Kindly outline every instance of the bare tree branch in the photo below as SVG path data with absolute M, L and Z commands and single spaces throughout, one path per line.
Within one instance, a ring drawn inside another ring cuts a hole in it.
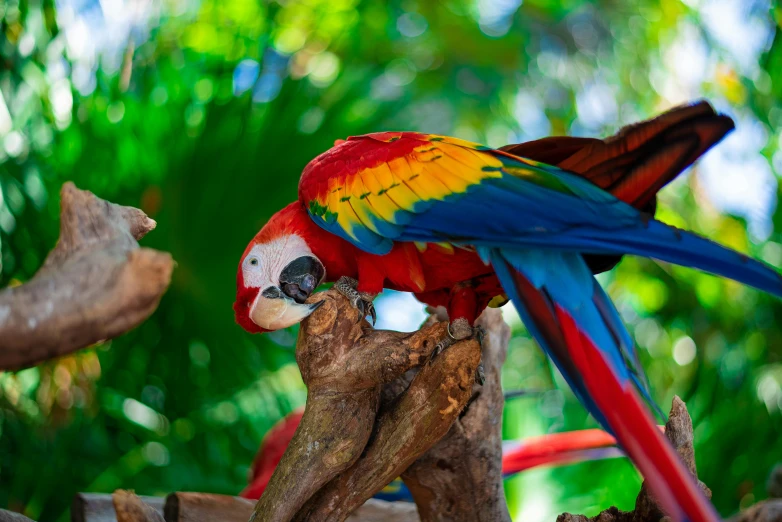
M 14 370 L 69 353 L 102 340 L 116 337 L 143 322 L 156 308 L 170 281 L 174 262 L 169 254 L 146 248 L 139 248 L 137 241 L 155 227 L 155 222 L 138 209 L 109 203 L 77 188 L 70 181 L 61 189 L 61 225 L 59 242 L 36 275 L 24 285 L 0 291 L 0 370 Z
M 356 463 L 321 489 L 296 516 L 294 520 L 314 522 L 319 521 L 342 521 L 368 499 L 397 477 L 413 462 L 430 448 L 447 433 L 471 396 L 475 371 L 480 360 L 480 346 L 477 341 L 471 340 L 458 343 L 448 348 L 430 364 L 424 366 L 400 398 L 377 418 L 375 432 L 363 455 Z

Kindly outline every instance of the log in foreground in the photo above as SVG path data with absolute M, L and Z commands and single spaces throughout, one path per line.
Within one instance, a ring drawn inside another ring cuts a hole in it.
M 71 505 L 71 522 L 117 522 L 117 517 L 115 508 L 113 495 L 90 493 L 80 493 L 75 495 Z M 139 499 L 162 515 L 163 511 L 164 499 L 159 497 L 143 496 Z
M 79 190 L 69 181 L 61 189 L 61 221 L 59 241 L 35 276 L 25 284 L 0 291 L 0 370 L 16 370 L 69 353 L 97 342 L 115 337 L 139 325 L 155 310 L 170 281 L 174 262 L 169 254 L 146 248 L 140 248 L 137 241 L 155 227 L 155 223 L 140 210 L 107 202 L 86 191 Z
M 155 509 L 141 500 L 133 491 L 117 490 L 112 496 L 117 522 L 165 522 L 163 516 Z

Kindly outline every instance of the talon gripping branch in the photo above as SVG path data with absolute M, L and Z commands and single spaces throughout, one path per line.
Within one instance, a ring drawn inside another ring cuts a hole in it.
M 309 315 L 314 308 L 304 302 L 319 282 L 347 277 L 358 279 L 358 293 L 375 294 L 386 288 L 414 293 L 424 303 L 446 306 L 454 331 L 471 324 L 486 306 L 502 304 L 510 298 L 533 336 L 558 367 L 583 404 L 618 441 L 646 479 L 660 503 L 674 520 L 701 522 L 718 520 L 718 516 L 658 429 L 643 401 L 649 397 L 635 348 L 615 308 L 592 274 L 613 266 L 622 254 L 634 254 L 709 271 L 782 297 L 782 277 L 766 265 L 696 235 L 667 226 L 653 218 L 656 193 L 734 127 L 730 118 L 716 114 L 707 102 L 680 107 L 651 120 L 626 128 L 607 140 L 555 137 L 496 150 L 453 138 L 409 132 L 386 132 L 349 138 L 310 162 L 300 179 L 299 200 L 277 212 L 249 244 L 238 266 L 236 320 L 251 333 L 288 327 Z

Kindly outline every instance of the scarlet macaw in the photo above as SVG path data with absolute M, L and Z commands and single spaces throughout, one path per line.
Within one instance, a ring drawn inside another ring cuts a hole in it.
M 605 432 L 597 429 L 588 429 L 569 432 L 549 434 L 525 439 L 521 441 L 508 441 L 503 444 L 502 470 L 504 476 L 508 477 L 534 467 L 572 464 L 589 460 L 596 460 L 621 456 L 621 451 L 617 449 L 615 439 Z M 297 409 L 279 421 L 265 435 L 252 465 L 249 480 L 250 484 L 239 494 L 244 498 L 258 500 L 263 493 L 276 467 L 279 463 L 299 424 L 303 415 L 303 409 Z M 375 496 L 385 500 L 411 500 L 410 494 L 399 481 L 395 481 Z
M 317 307 L 304 301 L 323 280 L 334 281 L 356 306 L 373 312 L 369 298 L 385 288 L 412 292 L 426 304 L 447 306 L 453 340 L 471 336 L 473 321 L 488 304 L 500 304 L 510 297 L 528 329 L 555 363 L 584 406 L 618 441 L 640 471 L 665 510 L 675 520 L 701 522 L 719 520 L 717 514 L 657 428 L 642 400 L 649 398 L 633 343 L 615 308 L 593 275 L 628 253 L 706 270 L 782 297 L 782 277 L 770 267 L 703 238 L 658 222 L 652 215 L 657 191 L 734 128 L 731 118 L 716 114 L 707 102 L 677 108 L 654 119 L 626 128 L 605 141 L 580 138 L 550 138 L 497 150 L 453 138 L 409 132 L 384 132 L 349 138 L 308 163 L 300 179 L 298 200 L 276 213 L 247 246 L 237 272 L 236 322 L 252 333 L 274 330 L 300 322 Z

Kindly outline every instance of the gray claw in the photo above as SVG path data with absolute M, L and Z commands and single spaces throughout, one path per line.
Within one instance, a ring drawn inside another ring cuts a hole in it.
M 483 362 L 481 361 L 476 369 L 475 375 L 475 379 L 478 384 L 482 386 L 485 384 L 485 376 Z
M 357 322 L 360 323 L 367 315 L 371 315 L 373 327 L 376 322 L 377 316 L 372 300 L 374 299 L 375 295 L 367 293 L 362 293 L 357 290 L 358 282 L 354 279 L 342 276 L 335 284 L 336 289 L 343 295 L 349 299 L 353 307 L 359 311 L 359 317 Z
M 443 351 L 454 343 L 453 339 L 449 336 L 438 342 L 429 357 L 428 362 L 429 363 L 433 362 L 436 357 L 443 352 Z
M 481 326 L 479 325 L 474 327 L 474 334 L 481 347 L 483 347 L 483 342 L 485 338 L 486 334 L 486 333 L 485 329 Z
M 359 323 L 364 319 L 366 315 L 364 301 L 359 298 L 354 304 L 355 308 L 359 311 L 359 315 L 357 321 L 357 323 Z

